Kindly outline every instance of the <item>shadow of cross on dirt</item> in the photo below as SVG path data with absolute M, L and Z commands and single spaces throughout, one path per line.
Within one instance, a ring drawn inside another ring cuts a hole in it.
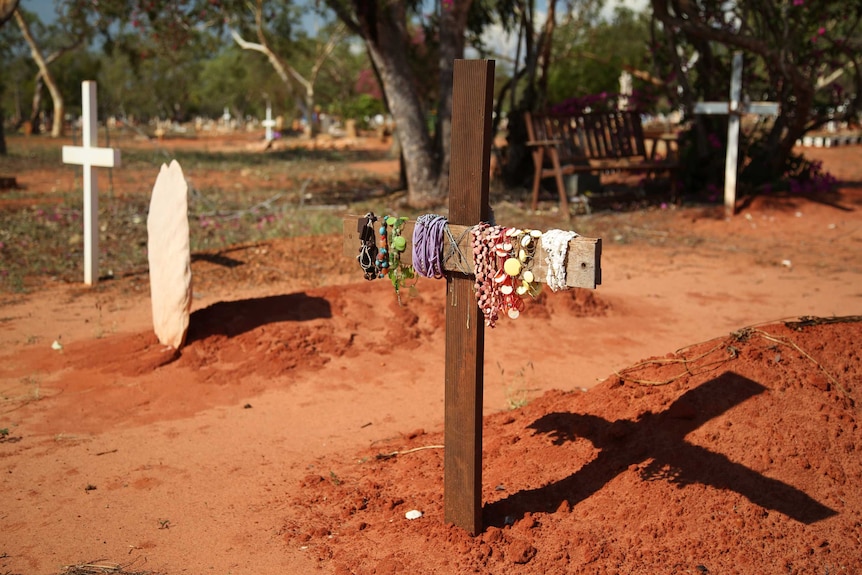
M 657 414 L 648 411 L 636 420 L 619 420 L 611 422 L 594 415 L 556 412 L 544 415 L 529 426 L 539 433 L 549 434 L 556 446 L 580 438 L 589 439 L 600 452 L 597 457 L 572 475 L 539 488 L 521 491 L 485 507 L 485 518 L 489 525 L 503 526 L 505 522 L 520 519 L 526 512 L 554 512 L 564 500 L 573 506 L 597 492 L 617 475 L 631 466 L 650 460 L 647 464 L 639 466 L 641 479 L 670 481 L 682 485 L 699 483 L 721 489 L 733 490 L 761 507 L 774 510 L 803 523 L 810 524 L 836 514 L 834 510 L 821 504 L 803 492 L 783 482 L 766 477 L 720 454 L 687 442 L 685 436 L 719 415 L 766 390 L 761 384 L 732 372 L 727 372 L 686 392 L 666 410 Z

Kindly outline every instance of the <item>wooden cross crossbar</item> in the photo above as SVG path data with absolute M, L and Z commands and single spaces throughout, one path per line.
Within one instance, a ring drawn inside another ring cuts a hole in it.
M 471 226 L 490 219 L 489 192 L 491 143 L 491 122 L 493 104 L 494 60 L 456 60 L 454 64 L 452 106 L 451 155 L 448 222 L 452 236 L 458 240 L 460 255 L 453 254 L 444 262 L 446 289 L 446 327 L 444 455 L 444 520 L 476 535 L 482 530 L 482 415 L 484 344 L 484 321 L 474 293 L 474 281 L 466 271 L 473 271 L 471 237 L 465 231 Z M 569 243 L 567 262 L 567 286 L 594 288 L 601 283 L 600 258 L 602 240 L 577 237 Z M 356 258 L 360 247 L 356 216 L 344 220 L 344 254 Z M 405 263 L 410 262 L 413 222 L 406 222 L 401 234 L 409 243 L 401 257 Z M 533 258 L 534 277 L 544 277 L 544 255 L 538 249 Z
M 576 287 L 594 289 L 601 284 L 601 239 L 577 237 L 570 241 L 566 263 L 566 286 L 570 288 Z M 472 254 L 471 234 L 466 233 L 470 227 L 462 225 L 448 225 L 452 235 L 458 242 L 458 249 L 451 248 L 448 241 L 444 241 L 444 254 L 443 269 L 447 272 L 457 272 L 474 275 L 474 265 Z M 359 228 L 364 217 L 348 216 L 343 219 L 344 256 L 356 257 L 360 244 Z M 539 241 L 532 259 L 532 266 L 527 268 L 532 271 L 537 281 L 544 283 L 547 271 L 546 254 Z M 412 265 L 412 238 L 415 222 L 411 220 L 404 223 L 401 234 L 407 241 L 407 247 L 401 255 L 401 262 Z M 374 225 L 375 231 L 381 224 L 380 220 Z
M 121 162 L 119 149 L 97 147 L 98 134 L 97 115 L 97 86 L 95 81 L 83 81 L 82 87 L 83 126 L 82 137 L 82 146 L 62 146 L 62 161 L 67 164 L 81 165 L 83 169 L 83 183 L 84 203 L 83 207 L 84 241 L 84 283 L 91 286 L 98 281 L 99 226 L 98 221 L 98 188 L 95 167 L 119 167 Z

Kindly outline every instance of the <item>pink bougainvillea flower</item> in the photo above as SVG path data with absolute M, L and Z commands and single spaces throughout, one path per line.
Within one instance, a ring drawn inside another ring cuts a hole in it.
M 800 6 L 804 4 L 804 0 L 794 0 L 793 3 L 794 6 Z

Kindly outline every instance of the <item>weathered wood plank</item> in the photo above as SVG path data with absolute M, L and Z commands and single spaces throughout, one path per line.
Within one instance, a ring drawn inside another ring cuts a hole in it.
M 447 277 L 446 337 L 444 453 L 444 520 L 477 535 L 482 529 L 482 419 L 483 397 L 484 326 L 473 291 L 473 281 L 469 275 L 448 272 Z M 454 65 L 452 115 L 451 156 L 449 202 L 449 219 L 453 224 L 468 225 L 487 220 L 489 216 L 489 193 L 494 74 L 495 62 L 490 60 L 455 60 Z
M 569 254 L 567 260 L 567 287 L 576 287 L 594 289 L 601 284 L 601 239 L 578 237 L 569 242 Z M 472 252 L 469 226 L 449 224 L 453 236 L 458 242 L 458 250 L 453 249 L 447 244 L 444 250 L 444 271 L 459 272 L 469 275 L 473 274 Z M 359 251 L 360 243 L 356 225 L 361 216 L 348 216 L 343 219 L 343 254 L 355 258 Z M 538 280 L 543 282 L 547 272 L 547 265 L 545 261 L 545 251 L 539 246 L 534 256 L 532 270 Z M 408 241 L 408 246 L 402 256 L 402 262 L 412 263 L 412 236 L 415 223 L 413 220 L 404 223 L 403 235 Z M 357 264 L 357 276 L 361 276 Z

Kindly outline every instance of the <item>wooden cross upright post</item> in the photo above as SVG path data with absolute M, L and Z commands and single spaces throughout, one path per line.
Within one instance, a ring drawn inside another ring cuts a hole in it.
M 444 438 L 444 520 L 460 527 L 474 535 L 482 531 L 482 422 L 484 343 L 484 320 L 474 292 L 472 239 L 468 229 L 490 217 L 489 196 L 491 138 L 491 117 L 493 106 L 494 60 L 455 60 L 453 83 L 452 128 L 448 227 L 458 246 L 445 246 L 446 316 L 445 407 Z M 566 287 L 594 288 L 601 283 L 601 239 L 577 237 L 569 242 L 566 264 Z M 343 219 L 344 255 L 356 259 L 365 219 L 354 216 Z M 539 244 L 530 269 L 538 280 L 543 281 L 548 270 L 544 248 Z M 407 221 L 401 235 L 408 240 L 408 246 L 401 255 L 401 263 L 412 264 L 412 238 L 415 222 Z
M 120 167 L 120 153 L 118 149 L 97 147 L 98 138 L 96 81 L 83 81 L 82 87 L 83 126 L 82 135 L 82 146 L 62 146 L 62 161 L 67 164 L 83 165 L 83 188 L 84 200 L 83 204 L 84 244 L 84 284 L 91 285 L 98 281 L 98 253 L 99 249 L 98 236 L 99 232 L 98 217 L 98 190 L 95 167 Z
M 748 102 L 742 99 L 742 80 L 743 58 L 742 52 L 736 51 L 733 56 L 731 77 L 730 98 L 729 102 L 703 102 L 697 103 L 694 110 L 695 114 L 712 115 L 722 114 L 729 115 L 725 171 L 724 201 L 726 214 L 730 216 L 735 213 L 740 123 L 740 119 L 743 114 L 768 115 L 776 115 L 778 111 L 778 104 L 770 102 Z
M 484 333 L 483 318 L 477 305 L 472 277 L 450 272 L 446 277 L 447 294 L 446 319 L 444 458 L 444 518 L 447 523 L 453 523 L 474 535 L 482 530 L 481 501 L 482 469 L 482 432 Z M 454 66 L 450 157 L 449 223 L 468 226 L 490 220 L 489 194 L 492 112 L 495 62 L 486 60 L 457 60 Z

